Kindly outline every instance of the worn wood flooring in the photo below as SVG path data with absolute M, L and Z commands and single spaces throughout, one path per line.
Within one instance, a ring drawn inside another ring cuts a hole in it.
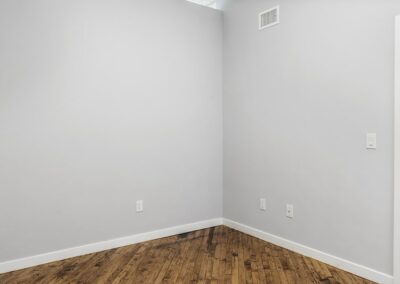
M 279 284 L 298 283 L 344 283 L 348 284 L 367 283 L 371 282 L 317 261 L 263 241 L 224 226 L 216 227 L 119 248 L 69 259 L 0 275 L 0 283 L 130 283 L 260 283 L 275 283 Z

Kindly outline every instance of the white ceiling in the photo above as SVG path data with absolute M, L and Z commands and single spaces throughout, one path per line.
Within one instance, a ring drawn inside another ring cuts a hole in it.
M 206 6 L 212 8 L 217 8 L 216 2 L 218 1 L 214 0 L 187 0 L 187 1 L 195 3 L 201 5 Z

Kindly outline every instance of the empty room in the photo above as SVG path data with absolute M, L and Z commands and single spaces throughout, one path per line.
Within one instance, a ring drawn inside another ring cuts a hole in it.
M 400 0 L 0 0 L 0 284 L 43 283 L 168 283 L 373 284 L 400 284 Z

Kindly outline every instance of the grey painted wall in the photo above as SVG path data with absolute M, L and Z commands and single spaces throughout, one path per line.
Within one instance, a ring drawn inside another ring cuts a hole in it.
M 234 220 L 323 251 L 387 273 L 392 274 L 393 178 L 393 112 L 394 16 L 400 12 L 400 2 L 396 0 L 381 1 L 377 0 L 280 0 L 232 0 L 226 2 L 224 14 L 224 216 Z M 281 25 L 258 32 L 257 14 L 277 4 L 281 5 Z M 370 151 L 365 150 L 367 132 L 376 132 L 378 136 L 378 150 Z M 286 203 L 294 204 L 295 219 L 291 220 L 285 217 Z M 260 197 L 267 197 L 267 212 L 258 209 Z
M 357 0 L 348 1 L 308 0 L 224 0 L 224 36 L 220 12 L 178 0 L 115 1 L 107 0 L 52 1 L 48 0 L 3 0 L 0 6 L 0 261 L 8 260 L 181 224 L 222 216 L 222 111 L 221 50 L 224 37 L 224 216 L 231 219 L 390 274 L 392 270 L 392 213 L 393 19 L 400 10 L 399 1 Z M 257 13 L 277 4 L 281 5 L 281 25 L 260 32 L 257 28 Z M 365 132 L 378 132 L 378 150 L 369 152 L 365 149 Z M 295 217 L 292 221 L 285 217 L 285 203 L 295 204 Z M 136 199 L 145 200 L 145 213 L 135 214 Z M 267 197 L 267 212 L 258 211 L 259 197 Z
M 222 216 L 222 17 L 220 12 L 179 0 L 148 0 L 144 1 L 82 0 L 65 1 L 43 0 L 1 0 L 0 5 L 0 261 L 4 261 L 70 247 Z M 138 215 L 134 212 L 136 199 L 144 199 L 145 213 Z

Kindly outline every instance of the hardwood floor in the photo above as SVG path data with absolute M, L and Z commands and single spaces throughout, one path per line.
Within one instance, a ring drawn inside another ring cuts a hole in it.
M 215 227 L 120 248 L 74 258 L 0 275 L 0 283 L 127 283 L 275 283 L 344 283 L 348 284 L 367 283 L 371 282 L 312 259 L 287 250 L 223 226 Z

